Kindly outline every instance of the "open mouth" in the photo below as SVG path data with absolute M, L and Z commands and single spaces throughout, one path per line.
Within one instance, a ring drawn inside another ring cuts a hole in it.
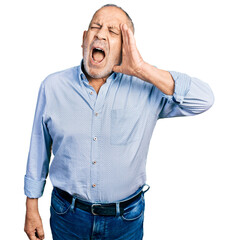
M 94 47 L 96 48 L 93 48 L 92 53 L 92 58 L 95 63 L 99 63 L 103 61 L 105 57 L 105 53 L 104 50 L 98 47 Z

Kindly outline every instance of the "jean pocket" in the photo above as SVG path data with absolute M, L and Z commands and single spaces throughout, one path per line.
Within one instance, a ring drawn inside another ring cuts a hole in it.
M 110 143 L 114 145 L 119 145 L 126 144 L 132 142 L 133 142 L 139 139 L 139 127 L 140 113 L 139 108 L 134 107 L 136 108 L 119 109 L 115 109 L 111 110 L 111 116 Z
M 53 189 L 51 197 L 51 206 L 50 206 L 53 211 L 57 214 L 59 215 L 63 215 L 67 213 L 69 210 L 71 205 L 72 204 L 62 198 L 59 194 L 58 194 L 56 189 Z
M 145 203 L 143 194 L 141 194 L 141 198 L 136 202 L 131 204 L 125 208 L 123 214 L 121 216 L 122 219 L 126 221 L 132 221 L 136 220 L 140 218 L 144 215 Z

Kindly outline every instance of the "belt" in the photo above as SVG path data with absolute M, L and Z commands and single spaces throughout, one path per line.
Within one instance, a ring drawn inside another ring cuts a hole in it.
M 116 216 L 116 203 L 93 203 L 85 202 L 77 198 L 75 198 L 75 207 L 86 211 L 93 214 L 94 215 L 112 216 Z M 124 212 L 124 208 L 128 206 L 128 205 L 136 200 L 140 200 L 138 199 L 142 197 L 141 196 L 142 191 L 140 191 L 137 195 L 132 198 L 128 200 L 119 202 L 120 214 L 121 216 Z M 64 199 L 69 202 L 71 203 L 73 199 L 73 196 L 67 192 L 64 191 L 56 187 L 54 187 L 59 195 Z

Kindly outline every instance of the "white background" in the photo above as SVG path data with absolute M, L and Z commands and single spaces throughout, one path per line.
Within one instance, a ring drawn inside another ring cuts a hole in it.
M 238 131 L 237 96 L 237 62 L 238 50 L 237 21 L 238 23 L 236 1 L 203 0 L 129 1 L 112 1 L 124 8 L 134 20 L 137 46 L 144 60 L 161 69 L 179 71 L 201 79 L 210 85 L 215 95 L 215 102 L 212 108 L 203 114 L 191 117 L 184 117 L 158 120 L 151 141 L 147 162 L 147 183 L 151 188 L 145 195 L 146 204 L 144 226 L 144 240 L 238 240 L 238 195 L 237 188 L 238 184 L 237 142 Z M 96 0 L 86 1 L 73 0 L 63 1 L 58 0 L 22 1 L 1 1 L 0 6 L 1 41 L 0 48 L 1 67 L 0 71 L 1 91 L 0 97 L 1 117 L 1 180 L 1 239 L 28 239 L 23 230 L 25 214 L 25 197 L 23 187 L 27 156 L 29 148 L 31 132 L 38 91 L 41 82 L 48 74 L 81 64 L 82 54 L 81 46 L 83 30 L 87 28 L 92 15 L 96 9 L 108 2 Z M 51 239 L 49 220 L 50 197 L 52 186 L 48 177 L 43 197 L 39 199 L 39 206 L 45 232 L 46 240 Z

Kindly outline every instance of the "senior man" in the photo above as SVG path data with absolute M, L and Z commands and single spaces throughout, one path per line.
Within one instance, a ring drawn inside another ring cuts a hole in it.
M 42 81 L 39 90 L 32 131 L 24 185 L 25 193 L 27 197 L 26 206 L 25 232 L 31 240 L 45 238 L 41 219 L 38 209 L 38 199 L 42 196 L 48 172 L 53 186 L 50 210 L 50 223 L 53 239 L 58 240 L 66 239 L 70 240 L 79 239 L 138 240 L 143 238 L 143 226 L 145 206 L 145 199 L 144 194 L 150 187 L 146 182 L 146 160 L 151 136 L 158 119 L 182 116 L 190 116 L 202 113 L 210 108 L 214 101 L 214 96 L 208 84 L 198 79 L 179 72 L 161 70 L 145 62 L 137 49 L 134 37 L 134 25 L 128 14 L 122 9 L 115 5 L 106 5 L 95 12 L 87 30 L 83 34 L 83 58 L 80 65 L 51 74 Z M 54 155 L 50 168 L 51 148 Z

